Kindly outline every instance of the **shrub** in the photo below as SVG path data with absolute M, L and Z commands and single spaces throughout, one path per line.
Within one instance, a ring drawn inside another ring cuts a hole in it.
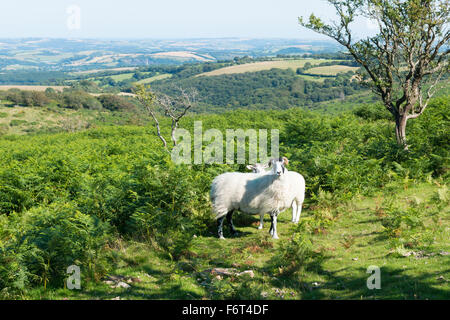
M 390 113 L 382 104 L 378 103 L 376 104 L 364 104 L 361 106 L 353 110 L 353 113 L 357 116 L 366 120 L 372 120 L 370 121 L 381 120 L 385 120 L 392 121 L 393 117 Z
M 101 103 L 97 99 L 91 95 L 83 91 L 77 90 L 65 90 L 62 96 L 62 100 L 60 103 L 62 107 L 73 109 L 85 109 L 100 110 L 102 107 Z
M 200 234 L 206 230 L 211 221 L 207 191 L 209 187 L 211 177 L 195 171 L 187 170 L 182 166 L 176 166 L 168 164 L 166 168 L 150 167 L 137 167 L 133 177 L 132 184 L 125 187 L 123 196 L 134 197 L 130 204 L 130 200 L 123 202 L 128 204 L 112 222 L 121 229 L 131 234 L 137 234 L 145 238 L 154 240 L 175 260 L 188 253 L 194 233 Z
M 259 279 L 252 279 L 248 276 L 242 276 L 237 279 L 229 278 L 219 279 L 213 278 L 210 284 L 210 291 L 211 299 L 216 300 L 261 300 L 261 293 L 263 290 L 263 286 Z
M 83 214 L 77 210 L 72 204 L 65 204 L 54 204 L 48 207 L 36 207 L 22 214 L 14 214 L 7 220 L 1 220 L 0 239 L 0 287 L 9 292 L 19 291 L 23 290 L 26 284 L 37 285 L 63 287 L 66 276 L 67 267 L 71 265 L 78 265 L 84 277 L 99 279 L 106 271 L 104 248 L 110 236 L 110 226 L 94 217 Z
M 102 95 L 98 97 L 99 102 L 100 101 L 104 108 L 113 111 L 129 111 L 135 109 L 135 106 L 125 98 L 115 95 Z
M 10 121 L 10 125 L 11 127 L 18 126 L 28 123 L 26 122 L 28 121 L 24 120 L 14 119 Z
M 418 199 L 414 199 L 407 204 L 406 208 L 402 208 L 396 200 L 391 198 L 385 202 L 382 209 L 384 213 L 380 219 L 384 229 L 383 232 L 390 241 L 390 247 L 393 248 L 403 247 L 408 248 L 420 248 L 425 249 L 429 247 L 433 244 L 434 240 L 432 229 L 425 224 L 425 219 L 429 216 L 431 212 L 423 202 L 421 204 Z
M 314 253 L 310 235 L 309 236 L 307 230 L 303 222 L 298 225 L 296 232 L 288 239 L 282 240 L 279 248 L 276 254 L 273 258 L 271 262 L 275 274 L 284 275 L 291 275 L 295 273 L 299 273 L 307 269 L 310 263 L 314 261 L 316 262 L 320 260 L 318 254 Z
M 29 91 L 14 89 L 9 89 L 6 98 L 15 104 L 26 106 L 44 106 L 50 102 L 49 98 L 42 92 L 36 91 Z
M 139 212 L 132 215 L 129 221 L 130 227 L 139 235 L 144 239 L 156 242 L 159 248 L 165 251 L 172 260 L 177 260 L 189 254 L 192 240 L 195 233 L 195 229 L 192 222 L 189 218 L 183 217 L 178 212 L 164 212 L 156 208 L 149 208 L 149 213 Z

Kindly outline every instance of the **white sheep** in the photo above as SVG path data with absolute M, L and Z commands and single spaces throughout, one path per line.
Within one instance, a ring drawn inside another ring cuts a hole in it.
M 305 188 L 305 182 L 304 177 L 296 172 L 292 171 L 287 171 L 286 174 L 290 176 L 293 181 L 294 186 L 294 190 L 300 190 L 304 195 L 297 198 L 302 201 L 292 201 L 292 222 L 296 224 L 299 222 L 300 217 L 304 198 Z M 265 171 L 270 166 L 267 164 L 256 163 L 252 165 L 247 165 L 246 168 L 254 173 L 259 174 L 269 174 L 272 170 Z M 264 214 L 260 214 L 260 223 L 257 229 L 262 229 L 264 222 Z
M 232 215 L 236 209 L 248 214 L 260 214 L 270 213 L 271 217 L 271 224 L 270 233 L 274 239 L 278 239 L 277 230 L 277 218 L 278 214 L 291 206 L 294 200 L 298 204 L 303 202 L 304 198 L 304 190 L 295 190 L 292 179 L 286 175 L 287 171 L 285 167 L 288 162 L 287 158 L 283 157 L 278 159 L 273 159 L 268 163 L 272 168 L 271 172 L 267 174 L 241 173 L 235 172 L 221 174 L 214 179 L 211 186 L 210 196 L 215 217 L 218 221 L 218 232 L 219 238 L 223 239 L 223 221 L 226 217 L 229 225 L 233 233 L 237 233 L 232 222 Z

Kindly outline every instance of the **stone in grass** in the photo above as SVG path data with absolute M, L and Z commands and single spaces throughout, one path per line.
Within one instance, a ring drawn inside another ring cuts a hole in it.
M 251 277 L 252 279 L 254 276 L 254 271 L 252 270 L 247 270 L 240 272 L 233 268 L 214 268 L 210 270 L 206 270 L 203 272 L 210 273 L 215 275 L 224 276 L 240 276 L 247 275 Z
M 449 280 L 448 280 L 443 276 L 442 275 L 440 276 L 435 280 L 438 280 L 444 282 L 449 282 Z
M 118 282 L 116 285 L 112 285 L 111 288 L 123 288 L 127 289 L 131 287 L 130 285 L 124 282 Z
M 127 277 L 119 275 L 118 276 L 114 275 L 111 275 L 106 278 L 108 279 L 103 282 L 108 285 L 112 288 L 124 288 L 128 289 L 129 288 L 131 283 L 136 282 L 142 282 L 142 281 L 138 276 L 137 278 L 133 277 Z

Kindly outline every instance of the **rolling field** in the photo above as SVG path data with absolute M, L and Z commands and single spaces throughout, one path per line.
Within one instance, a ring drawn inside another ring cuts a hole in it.
M 0 103 L 0 134 L 14 134 L 21 135 L 33 132 L 45 130 L 52 130 L 56 128 L 60 128 L 66 121 L 75 120 L 75 118 L 81 120 L 79 117 L 75 116 L 76 112 L 71 110 L 65 110 L 62 112 L 56 112 L 37 107 L 23 107 L 17 106 L 13 108 L 9 107 L 4 107 Z
M 98 69 L 82 71 L 73 72 L 70 74 L 91 74 L 100 72 L 113 71 L 132 71 L 138 68 L 136 67 L 122 67 L 120 68 L 112 68 Z
M 297 59 L 295 60 L 287 60 L 265 61 L 231 66 L 215 70 L 197 75 L 198 76 L 214 76 L 226 74 L 230 74 L 250 72 L 255 72 L 265 70 L 269 70 L 273 68 L 287 69 L 291 69 L 295 71 L 297 68 L 302 67 L 308 62 L 312 64 L 316 64 L 325 61 L 321 59 Z
M 63 88 L 68 88 L 68 86 L 44 86 L 36 85 L 38 86 L 30 85 L 0 85 L 0 90 L 18 89 L 28 91 L 44 91 L 48 88 L 51 88 L 55 90 L 56 91 L 62 91 L 65 89 Z
M 94 77 L 87 79 L 89 80 L 97 83 L 97 84 L 101 81 L 99 80 L 106 78 L 110 78 L 117 82 L 128 80 L 133 78 L 134 72 L 129 72 L 131 73 L 125 73 L 100 77 Z M 169 78 L 172 76 L 169 74 L 160 74 L 155 76 L 143 79 L 139 81 L 136 82 L 139 83 L 150 83 L 159 80 Z M 151 74 L 150 73 L 150 72 L 144 72 L 141 74 L 147 75 Z
M 150 83 L 156 81 L 169 78 L 173 76 L 170 74 L 160 74 L 149 78 L 143 79 L 137 82 L 137 83 L 142 84 Z
M 333 65 L 331 66 L 327 66 L 315 67 L 307 70 L 306 73 L 312 74 L 323 75 L 327 75 L 334 76 L 338 74 L 338 73 L 352 71 L 354 72 L 359 69 L 359 67 L 355 67 L 340 65 Z

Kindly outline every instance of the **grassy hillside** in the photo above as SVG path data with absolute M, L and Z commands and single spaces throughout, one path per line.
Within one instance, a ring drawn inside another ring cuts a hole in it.
M 156 91 L 160 91 L 170 94 L 175 94 L 174 86 L 185 88 L 195 88 L 199 94 L 200 107 L 194 110 L 202 112 L 223 112 L 240 108 L 256 110 L 267 109 L 287 109 L 291 107 L 309 107 L 318 102 L 332 100 L 338 98 L 344 98 L 366 90 L 360 83 L 351 80 L 351 75 L 340 75 L 320 81 L 305 80 L 305 76 L 308 80 L 312 76 L 299 75 L 290 69 L 272 69 L 255 72 L 236 73 L 205 77 L 171 78 L 170 81 L 155 82 L 152 87 Z
M 53 90 L 59 91 L 63 91 L 63 89 L 69 87 L 67 86 L 42 86 L 22 85 L 0 85 L 0 90 L 18 89 L 23 90 L 41 91 L 45 91 L 48 88 L 55 89 Z
M 197 75 L 198 76 L 214 76 L 226 74 L 232 74 L 250 72 L 254 72 L 273 69 L 273 68 L 286 69 L 290 69 L 294 71 L 298 68 L 304 66 L 308 62 L 312 64 L 320 63 L 326 60 L 320 59 L 281 59 L 283 60 L 264 61 L 248 63 L 226 67 L 215 70 Z
M 312 206 L 307 207 L 302 214 L 302 223 L 299 227 L 290 222 L 290 209 L 280 216 L 279 231 L 280 241 L 272 240 L 268 234 L 270 219 L 266 217 L 264 230 L 257 230 L 258 221 L 256 217 L 240 217 L 235 224 L 241 235 L 221 241 L 213 233 L 193 238 L 189 257 L 173 262 L 165 254 L 158 252 L 149 244 L 132 241 L 119 241 L 115 250 L 117 267 L 110 274 L 132 280 L 129 288 L 110 288 L 114 285 L 106 282 L 90 283 L 79 292 L 65 289 L 50 290 L 34 289 L 28 295 L 34 299 L 137 299 L 281 299 L 286 300 L 309 299 L 447 299 L 450 292 L 448 265 L 450 261 L 448 241 L 448 229 L 450 225 L 449 203 L 440 213 L 440 227 L 434 230 L 435 244 L 429 254 L 420 253 L 407 255 L 413 250 L 397 251 L 388 249 L 380 214 L 380 204 L 389 195 L 381 192 L 373 197 L 360 197 L 345 205 L 339 206 L 339 213 L 325 230 L 309 232 L 304 226 L 314 220 L 319 211 Z M 311 255 L 302 267 L 306 269 L 291 274 L 290 265 L 278 267 L 276 263 L 279 254 L 285 246 L 297 245 L 292 239 L 299 233 L 306 234 L 311 243 Z M 402 204 L 407 206 L 411 199 L 430 200 L 440 189 L 437 183 L 412 184 L 399 194 Z M 371 264 L 381 267 L 381 290 L 369 290 L 366 285 L 368 276 L 367 269 Z M 215 268 L 227 268 L 242 271 L 251 270 L 254 276 L 235 277 L 216 275 L 210 271 Z
M 337 75 L 338 73 L 352 71 L 354 72 L 359 69 L 359 67 L 355 67 L 340 65 L 332 65 L 330 66 L 326 66 L 316 67 L 309 69 L 308 68 L 308 73 L 320 75 Z
M 141 80 L 140 80 L 136 83 L 142 84 L 146 84 L 151 83 L 155 81 L 171 78 L 170 77 L 173 75 L 169 74 L 160 74 L 155 76 Z
M 228 128 L 280 129 L 280 153 L 290 159 L 289 169 L 303 174 L 307 184 L 307 196 L 300 224 L 296 226 L 289 222 L 289 210 L 281 215 L 278 241 L 268 238 L 268 222 L 262 232 L 256 229 L 257 218 L 236 214 L 236 224 L 241 234 L 234 239 L 225 227 L 225 242 L 216 238 L 216 225 L 212 218 L 208 194 L 211 181 L 218 173 L 245 170 L 243 164 L 175 165 L 162 148 L 152 126 L 112 126 L 99 124 L 94 128 L 74 132 L 38 133 L 31 135 L 2 135 L 0 139 L 0 297 L 33 299 L 94 298 L 215 299 L 300 299 L 332 298 L 371 299 L 375 298 L 420 299 L 445 298 L 449 296 L 448 245 L 449 211 L 448 170 L 449 149 L 448 96 L 433 101 L 421 117 L 408 123 L 407 133 L 411 149 L 407 152 L 396 147 L 393 123 L 385 118 L 385 114 L 372 106 L 333 116 L 292 109 L 284 111 L 235 111 L 220 115 L 197 115 L 183 119 L 181 126 L 192 132 L 194 121 L 202 120 L 204 129 L 215 128 L 224 132 Z M 80 266 L 82 274 L 82 291 L 65 290 L 66 268 L 73 264 Z M 370 264 L 381 267 L 382 290 L 369 291 L 366 286 L 367 268 Z M 241 275 L 221 275 L 213 268 L 227 268 L 230 273 L 249 271 Z M 163 134 L 167 135 L 170 124 L 162 120 Z M 129 288 L 113 288 L 122 280 Z
M 97 110 L 85 110 L 87 109 L 76 110 L 61 108 L 55 106 L 41 107 L 23 107 L 19 106 L 11 107 L 9 103 L 5 100 L 5 104 L 0 103 L 0 136 L 5 135 L 11 135 L 38 134 L 47 132 L 72 132 L 104 125 L 144 124 L 148 121 L 138 109 L 134 112 L 111 112 L 107 109 Z

